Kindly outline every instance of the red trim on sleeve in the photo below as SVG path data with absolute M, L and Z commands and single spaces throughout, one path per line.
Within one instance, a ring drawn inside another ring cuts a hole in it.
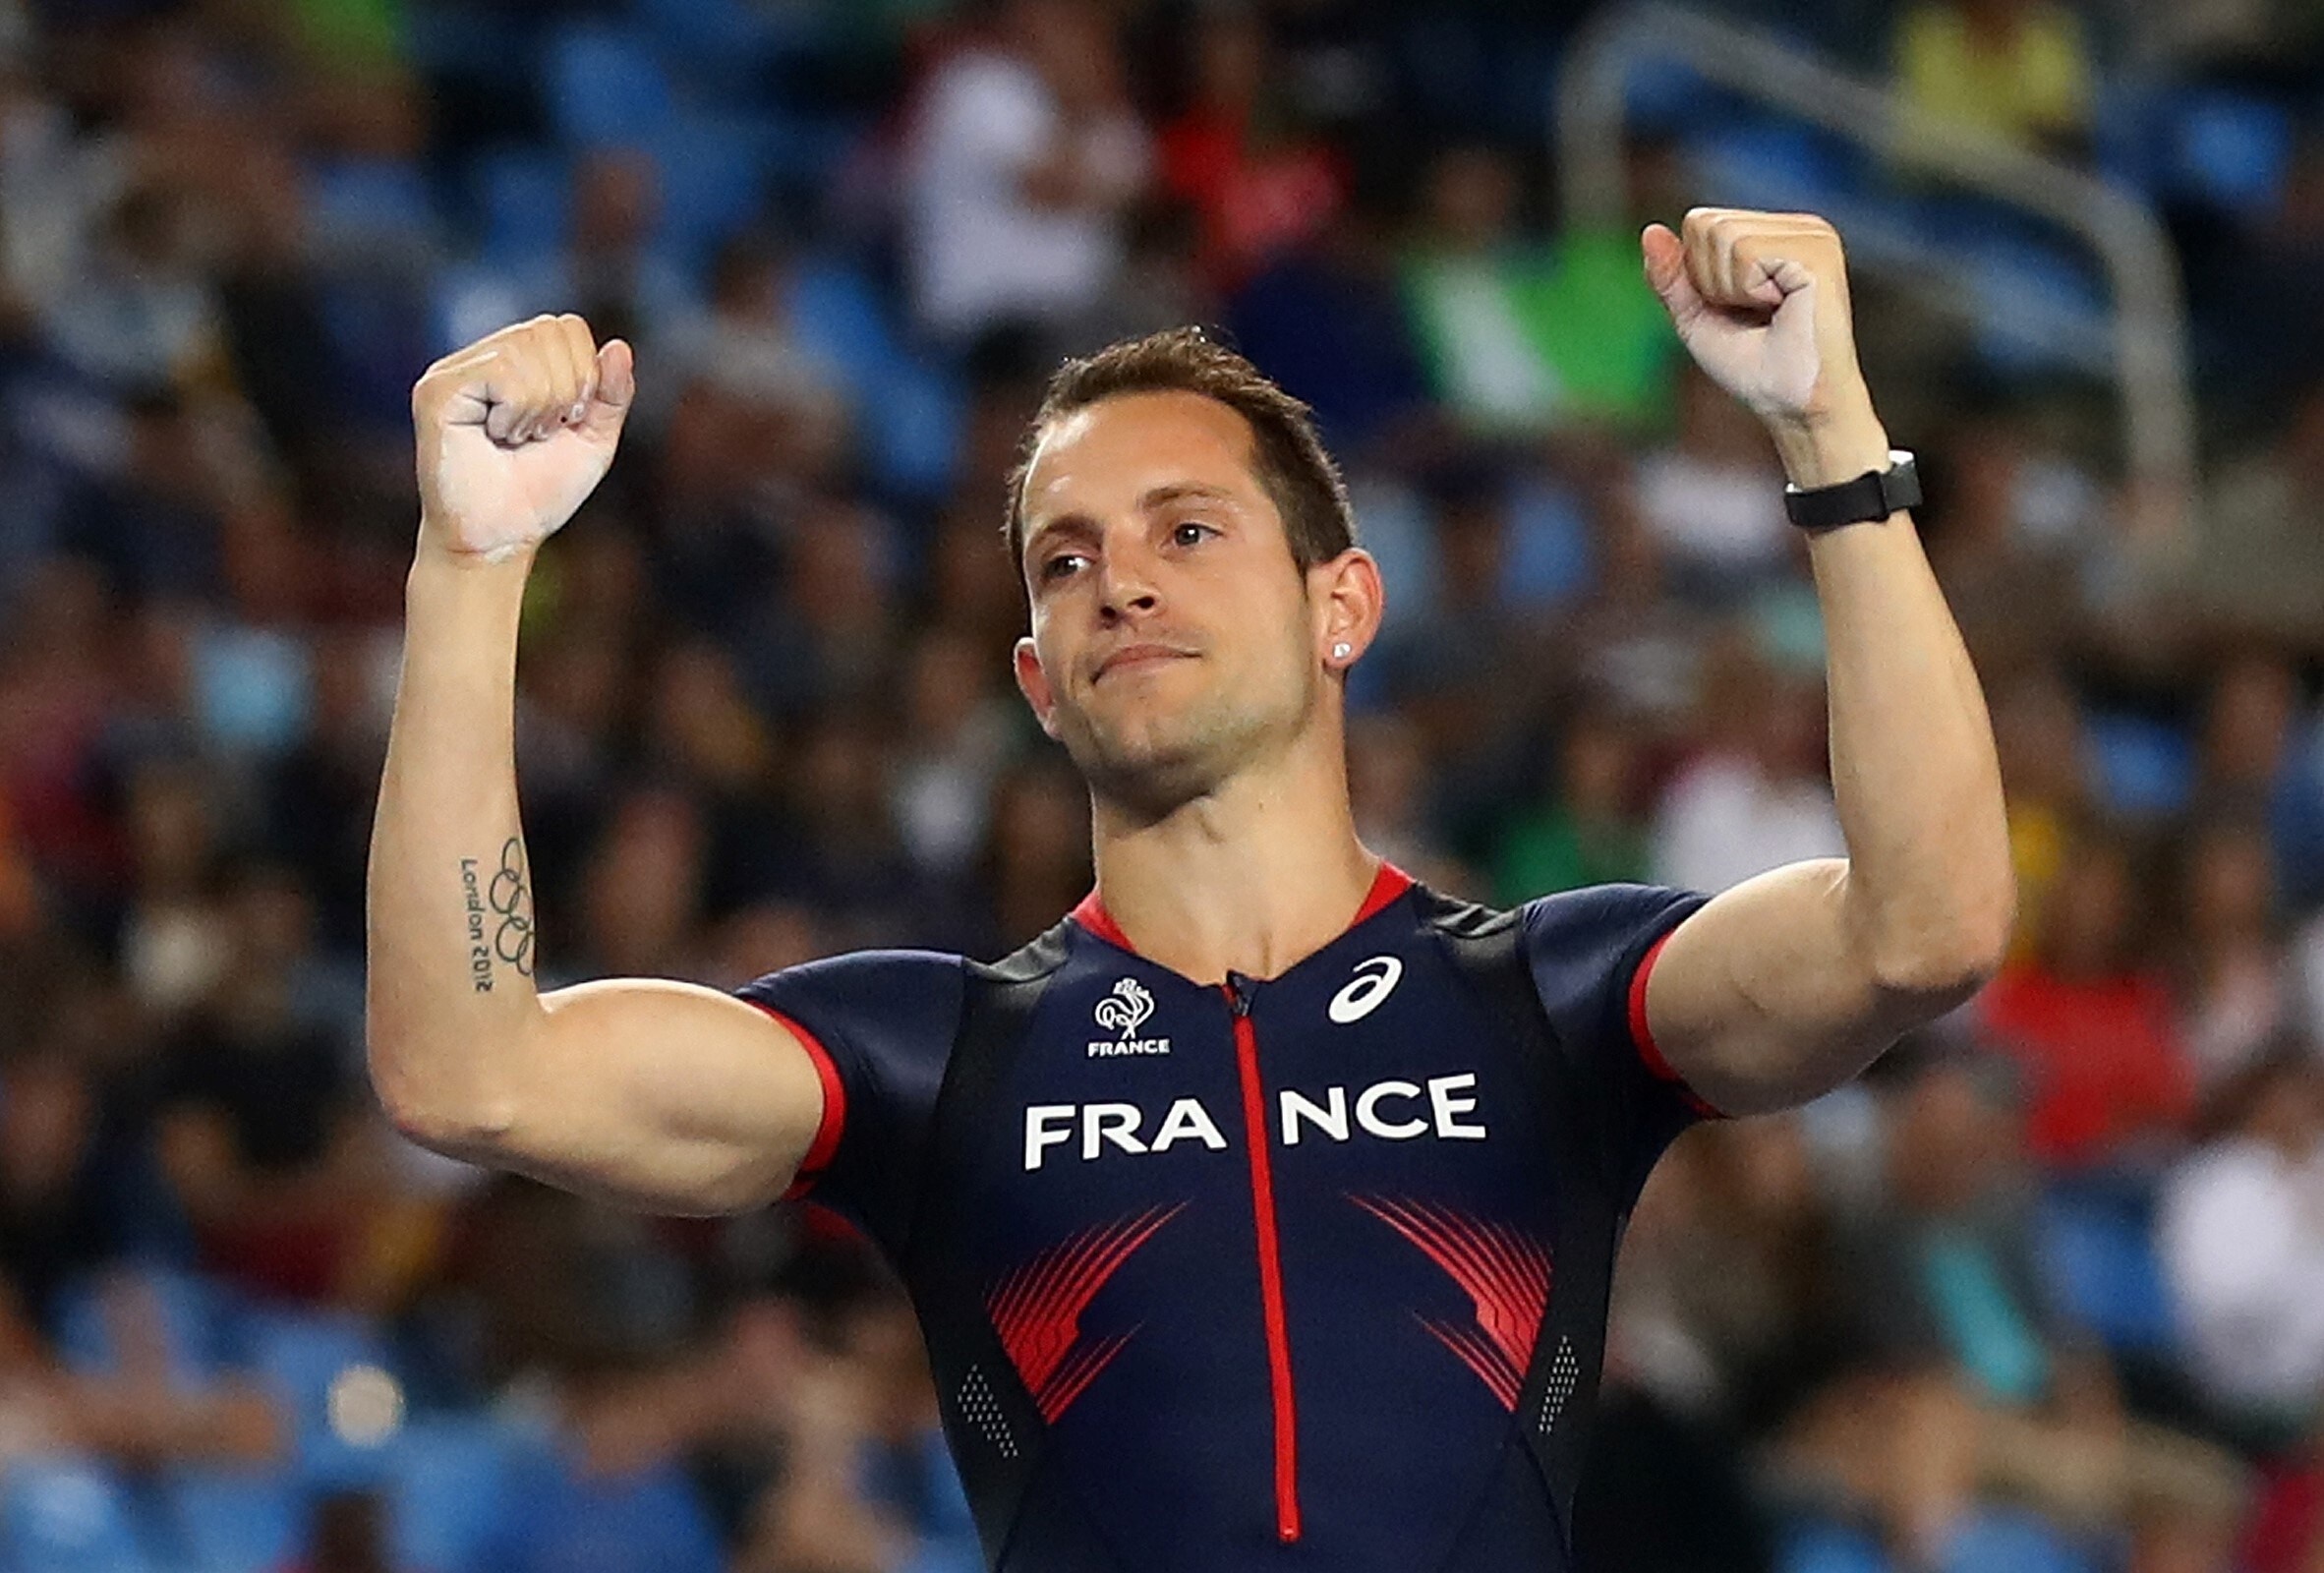
M 793 1180 L 780 1199 L 792 1200 L 805 1196 L 836 1155 L 843 1131 L 845 1119 L 845 1091 L 835 1061 L 816 1035 L 788 1016 L 754 999 L 752 1003 L 788 1031 L 807 1052 L 815 1068 L 824 1097 L 817 1131 Z
M 1671 936 L 1667 932 L 1648 950 L 1633 974 L 1628 993 L 1628 1021 L 1631 1037 L 1641 1060 L 1652 1075 L 1670 1085 L 1692 1110 L 1706 1119 L 1725 1119 L 1725 1115 L 1695 1093 L 1669 1064 L 1653 1037 L 1647 1012 L 1647 989 L 1650 972 Z

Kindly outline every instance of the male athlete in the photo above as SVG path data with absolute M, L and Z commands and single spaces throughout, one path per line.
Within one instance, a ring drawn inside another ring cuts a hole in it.
M 567 316 L 509 327 L 432 367 L 414 392 L 423 506 L 403 672 L 371 861 L 369 1045 L 377 1087 L 399 1126 L 432 1147 L 640 1207 L 692 1213 L 747 1209 L 808 1185 L 877 1241 L 910 1288 L 989 1559 L 1010 1573 L 1497 1573 L 1571 1567 L 1570 1516 L 1620 1226 L 1656 1155 L 1694 1117 L 1787 1108 L 1853 1076 L 1904 1030 L 1964 1000 L 2001 957 L 2014 904 L 1995 753 L 1977 681 L 1917 541 L 1854 353 L 1840 242 L 1815 217 L 1702 208 L 1643 236 L 1645 267 L 1696 360 L 1764 418 L 1795 487 L 1826 618 L 1834 783 L 1850 857 L 1783 867 L 1713 899 L 1639 886 L 1586 889 L 1498 914 L 1432 895 L 1366 851 L 1352 827 L 1344 759 L 1344 677 L 1380 626 L 1382 585 L 1304 410 L 1228 352 L 1184 332 L 1127 344 L 1062 370 L 1031 432 L 1009 522 L 1031 611 L 1014 665 L 1025 700 L 1090 783 L 1098 889 L 1052 932 L 997 966 L 927 953 L 857 954 L 768 976 L 732 997 L 675 981 L 606 980 L 537 995 L 510 736 L 519 606 L 532 555 L 606 473 L 635 387 L 630 351 Z

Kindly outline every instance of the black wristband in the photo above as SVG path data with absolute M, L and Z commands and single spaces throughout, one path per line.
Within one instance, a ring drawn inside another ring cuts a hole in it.
M 1810 489 L 1787 485 L 1783 493 L 1786 511 L 1791 523 L 1809 532 L 1820 532 L 1850 524 L 1883 520 L 1899 510 L 1917 506 L 1922 500 L 1915 457 L 1909 450 L 1893 449 L 1888 469 L 1869 472 L 1843 483 Z

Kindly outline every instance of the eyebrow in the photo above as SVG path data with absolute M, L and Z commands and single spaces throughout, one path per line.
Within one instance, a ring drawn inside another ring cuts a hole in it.
M 1137 508 L 1142 513 L 1154 512 L 1175 502 L 1190 500 L 1219 501 L 1232 505 L 1240 504 L 1236 495 L 1227 489 L 1201 482 L 1183 481 L 1162 484 L 1149 489 L 1138 497 Z M 1088 537 L 1098 534 L 1097 522 L 1086 512 L 1075 510 L 1050 517 L 1029 529 L 1024 537 L 1022 551 L 1028 558 L 1032 555 L 1034 546 L 1056 533 L 1063 532 Z

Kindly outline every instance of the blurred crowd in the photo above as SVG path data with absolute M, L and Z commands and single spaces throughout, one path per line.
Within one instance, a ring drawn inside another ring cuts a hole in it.
M 1638 271 L 1635 230 L 1560 229 L 1544 104 L 1586 9 L 1372 0 L 0 0 L 0 1568 L 152 1573 L 733 1569 L 740 1573 L 942 1573 L 978 1564 L 907 1311 L 862 1246 L 812 1207 L 682 1224 L 630 1217 L 420 1153 L 384 1128 L 362 1077 L 363 873 L 416 510 L 406 397 L 430 359 L 532 312 L 572 310 L 638 348 L 641 400 L 611 478 L 543 556 L 526 608 L 517 743 L 548 983 L 633 972 L 728 984 L 842 949 L 907 943 L 997 958 L 1051 925 L 1090 885 L 1085 796 L 1009 684 L 1022 593 L 1001 542 L 1002 479 L 1056 357 L 1177 321 L 1210 322 L 1316 410 L 1390 587 L 1386 635 L 1353 676 L 1352 778 L 1365 842 L 1441 889 L 1502 903 L 1604 880 L 1720 889 L 1788 859 L 1836 853 L 1814 591 L 1757 424 L 1687 368 Z M 1807 1111 L 1691 1133 L 1649 1186 L 1623 1258 L 1584 1550 L 1621 1573 L 2324 1573 L 2324 29 L 2292 2 L 1827 1 L 1726 8 L 1877 74 L 1931 110 L 2132 183 L 2178 238 L 2196 322 L 2207 481 L 2192 498 L 2126 485 L 2088 385 L 1930 320 L 1905 291 L 1863 280 L 1860 332 L 1892 435 L 1924 455 L 1924 537 L 1988 684 L 2006 781 L 2023 916 L 2009 968 L 1974 1003 Z M 1715 201 L 1689 150 L 1720 134 L 1714 95 L 1640 100 L 1627 161 L 1638 219 Z M 2132 157 L 2167 123 L 2202 157 Z

